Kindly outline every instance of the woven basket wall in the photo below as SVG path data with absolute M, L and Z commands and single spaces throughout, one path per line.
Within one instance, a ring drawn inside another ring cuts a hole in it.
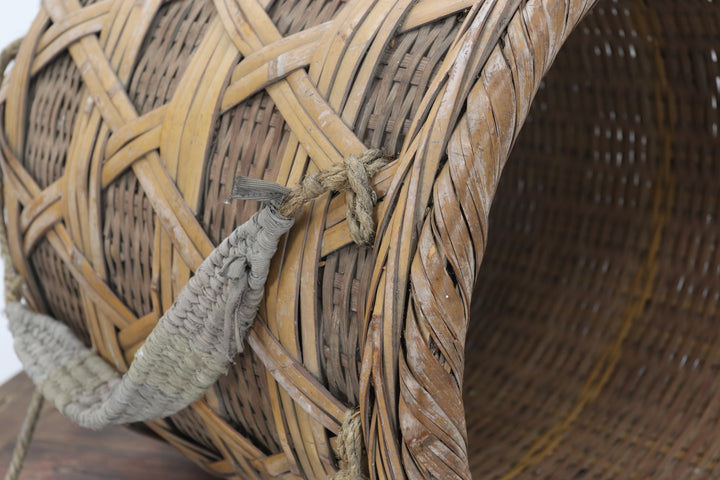
M 322 478 L 336 471 L 335 439 L 347 408 L 360 408 L 370 478 L 644 478 L 720 478 L 720 262 L 719 63 L 720 5 L 705 1 L 603 0 L 590 12 L 593 0 L 346 0 L 89 1 L 47 0 L 26 38 L 10 75 L 0 91 L 6 213 L 15 268 L 25 277 L 28 303 L 66 323 L 120 371 L 124 371 L 156 322 L 210 250 L 258 208 L 255 202 L 224 204 L 236 174 L 295 185 L 301 177 L 376 147 L 398 158 L 375 177 L 377 238 L 373 249 L 353 245 L 347 232 L 343 195 L 326 195 L 303 210 L 277 253 L 264 302 L 242 355 L 202 401 L 171 417 L 147 425 L 203 467 L 222 476 L 242 478 Z

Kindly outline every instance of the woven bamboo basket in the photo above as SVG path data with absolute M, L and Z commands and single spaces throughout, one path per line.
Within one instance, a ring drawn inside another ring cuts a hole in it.
M 172 1 L 45 0 L 0 91 L 5 212 L 13 265 L 25 280 L 23 295 L 30 307 L 62 321 L 120 373 L 127 371 L 148 335 L 213 248 L 260 208 L 256 201 L 227 201 L 236 174 L 293 186 L 303 178 L 374 147 L 395 159 L 374 176 L 376 237 L 370 248 L 352 243 L 345 211 L 346 194 L 329 192 L 302 208 L 273 258 L 263 300 L 243 352 L 201 399 L 168 418 L 148 420 L 145 425 L 210 472 L 233 478 L 325 478 L 338 470 L 338 437 L 348 413 L 359 408 L 363 466 L 370 478 L 504 479 L 639 478 L 720 478 L 720 327 L 720 189 L 718 125 L 720 6 L 708 1 L 618 0 L 584 0 L 262 0 Z

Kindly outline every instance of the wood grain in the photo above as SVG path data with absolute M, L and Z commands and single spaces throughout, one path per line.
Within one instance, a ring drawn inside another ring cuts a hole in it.
M 215 477 L 196 466 L 170 445 L 149 436 L 137 433 L 123 427 L 112 427 L 99 431 L 86 430 L 75 425 L 46 403 L 43 409 L 20 479 L 25 480 L 94 480 L 101 479 L 124 480 L 144 480 L 166 478 L 181 480 L 207 480 Z M 15 437 L 20 429 L 34 386 L 24 374 L 20 374 L 0 387 L 0 476 L 4 476 L 15 444 Z

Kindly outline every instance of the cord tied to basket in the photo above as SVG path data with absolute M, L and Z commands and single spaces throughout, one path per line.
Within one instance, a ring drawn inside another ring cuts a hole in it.
M 346 192 L 346 217 L 351 237 L 355 243 L 362 245 L 370 245 L 374 242 L 375 230 L 372 214 L 377 198 L 370 184 L 370 179 L 389 163 L 390 157 L 384 156 L 380 150 L 370 149 L 360 156 L 349 156 L 345 158 L 342 164 L 339 163 L 328 169 L 318 173 L 306 176 L 287 196 L 279 209 L 279 214 L 289 217 L 293 215 L 306 203 L 329 191 Z
M 341 430 L 338 436 L 337 453 L 339 460 L 339 469 L 334 475 L 330 476 L 330 480 L 360 480 L 366 478 L 362 470 L 363 459 L 362 457 L 363 447 L 362 424 L 361 425 L 360 410 L 350 410 L 346 411 Z
M 369 180 L 391 161 L 391 157 L 383 155 L 381 151 L 376 149 L 369 149 L 360 156 L 348 156 L 343 161 L 323 171 L 305 176 L 292 190 L 272 182 L 240 176 L 235 178 L 229 199 L 279 202 L 278 213 L 287 218 L 293 217 L 302 206 L 329 191 L 346 192 L 346 216 L 351 238 L 356 244 L 368 246 L 374 242 L 375 228 L 372 216 L 374 205 L 378 202 Z
M 171 306 L 163 315 L 135 356 L 127 372 L 122 376 L 94 352 L 83 345 L 64 324 L 50 317 L 32 311 L 20 302 L 19 292 L 22 281 L 12 267 L 4 224 L 0 225 L 0 251 L 6 263 L 6 310 L 17 353 L 26 371 L 39 388 L 38 398 L 46 397 L 64 414 L 80 425 L 95 429 L 108 425 L 142 421 L 171 415 L 201 397 L 227 368 L 235 354 L 243 350 L 243 343 L 262 300 L 271 260 L 280 239 L 292 227 L 294 215 L 303 204 L 328 191 L 347 192 L 348 220 L 353 241 L 366 245 L 372 243 L 374 235 L 372 211 L 376 198 L 369 181 L 389 160 L 377 150 L 370 150 L 359 157 L 351 157 L 330 169 L 307 177 L 292 190 L 274 183 L 242 177 L 235 180 L 231 197 L 265 202 L 259 211 L 237 228 L 205 259 Z M 362 446 L 362 430 L 357 415 L 346 416 L 340 441 L 341 479 L 360 478 Z M 18 463 L 27 449 L 24 442 L 18 450 Z

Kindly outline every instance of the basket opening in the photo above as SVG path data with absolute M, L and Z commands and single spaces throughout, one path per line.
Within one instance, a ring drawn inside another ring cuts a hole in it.
M 681 478 L 718 472 L 720 397 L 717 387 L 720 368 L 720 342 L 717 309 L 720 297 L 720 208 L 717 124 L 718 87 L 707 79 L 720 79 L 716 53 L 705 39 L 716 26 L 678 20 L 679 10 L 670 1 L 639 11 L 638 2 L 602 2 L 570 38 L 538 92 L 529 117 L 506 166 L 492 207 L 488 245 L 476 286 L 467 343 L 464 395 L 473 478 Z M 698 5 L 689 11 L 683 7 L 682 18 L 717 17 L 717 9 Z

